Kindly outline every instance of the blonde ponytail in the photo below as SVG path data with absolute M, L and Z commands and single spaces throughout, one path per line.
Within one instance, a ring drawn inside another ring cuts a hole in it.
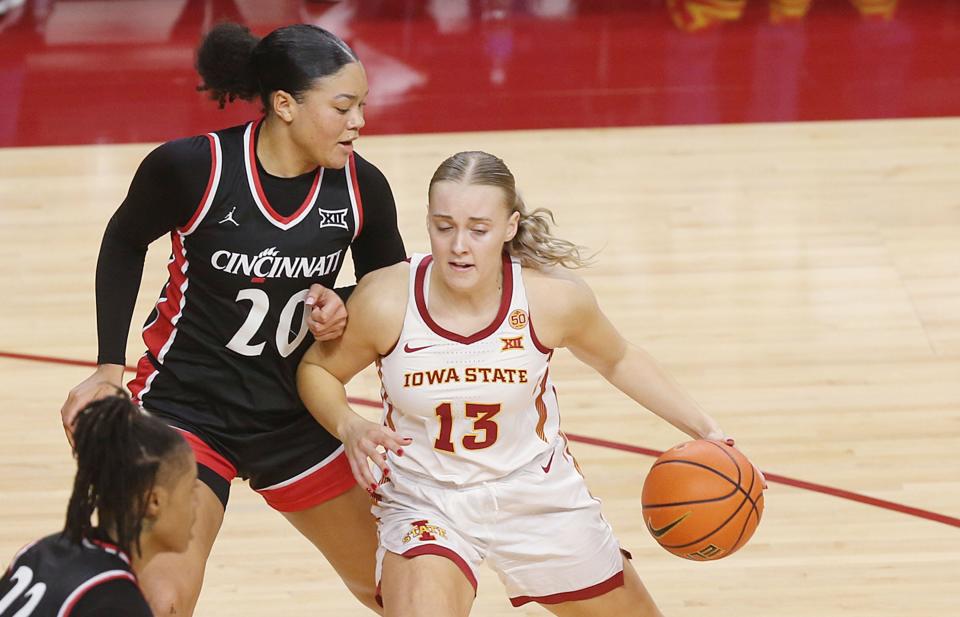
M 517 194 L 514 175 L 500 158 L 482 151 L 468 151 L 455 154 L 444 161 L 435 172 L 430 182 L 431 189 L 436 182 L 449 181 L 497 187 L 504 191 L 506 204 L 511 213 L 518 211 L 520 215 L 517 233 L 512 240 L 505 244 L 505 249 L 512 256 L 519 258 L 523 266 L 540 269 L 559 265 L 568 268 L 580 268 L 589 264 L 589 259 L 581 255 L 585 248 L 554 236 L 551 231 L 551 225 L 556 224 L 551 210 L 540 208 L 528 212 L 522 198 Z
M 586 248 L 552 235 L 551 226 L 555 224 L 553 213 L 545 208 L 538 208 L 528 213 L 522 198 L 518 195 L 515 200 L 513 211 L 520 212 L 520 217 L 517 233 L 507 246 L 509 254 L 519 258 L 523 266 L 541 269 L 557 265 L 572 269 L 589 266 L 589 259 L 581 254 Z

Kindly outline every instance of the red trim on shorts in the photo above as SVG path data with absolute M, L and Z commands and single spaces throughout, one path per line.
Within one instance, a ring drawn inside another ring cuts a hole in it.
M 434 555 L 447 558 L 453 562 L 463 573 L 467 578 L 476 593 L 478 586 L 477 580 L 471 568 L 461 556 L 451 549 L 443 546 L 432 544 L 425 544 L 411 549 L 401 554 L 401 556 L 409 559 L 421 555 Z
M 428 267 L 433 260 L 432 255 L 428 255 L 422 259 L 416 271 L 414 288 L 415 302 L 421 317 L 430 330 L 441 337 L 464 344 L 470 344 L 481 340 L 496 332 L 506 317 L 512 302 L 513 288 L 513 271 L 511 258 L 506 252 L 502 254 L 503 273 L 503 281 L 500 308 L 492 323 L 485 328 L 469 336 L 464 336 L 450 331 L 443 328 L 433 320 L 428 311 L 424 290 L 425 279 Z
M 570 601 L 584 600 L 597 597 L 624 585 L 624 575 L 622 570 L 606 580 L 592 586 L 583 589 L 558 593 L 540 597 L 526 596 L 521 596 L 509 599 L 514 608 L 530 602 L 536 602 L 542 604 L 557 604 Z
M 356 485 L 346 454 L 343 452 L 332 460 L 312 473 L 287 485 L 275 488 L 257 489 L 260 494 L 273 509 L 282 512 L 295 512 L 305 510 L 333 499 L 345 493 Z
M 183 429 L 177 427 L 173 427 L 185 438 L 194 453 L 197 463 L 206 466 L 229 483 L 237 476 L 237 472 L 236 467 L 220 454 L 214 450 L 197 436 Z

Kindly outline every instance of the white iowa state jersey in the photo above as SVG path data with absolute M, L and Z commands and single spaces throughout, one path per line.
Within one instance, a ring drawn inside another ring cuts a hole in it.
M 550 448 L 559 431 L 559 414 L 556 391 L 549 378 L 549 360 L 552 353 L 534 337 L 519 262 L 503 255 L 503 289 L 500 310 L 492 323 L 474 335 L 464 336 L 445 330 L 428 315 L 427 304 L 432 256 L 415 254 L 411 259 L 409 297 L 402 331 L 394 349 L 378 361 L 382 387 L 385 425 L 414 440 L 401 457 L 390 456 L 390 467 L 461 485 L 500 478 L 521 467 Z

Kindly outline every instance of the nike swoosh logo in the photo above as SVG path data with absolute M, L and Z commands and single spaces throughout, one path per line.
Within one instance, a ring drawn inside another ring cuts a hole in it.
M 687 512 L 672 522 L 660 528 L 654 528 L 649 518 L 647 524 L 648 529 L 653 536 L 657 539 L 661 538 L 679 524 L 687 517 L 691 514 L 691 512 Z
M 408 342 L 404 347 L 404 351 L 407 353 L 412 353 L 426 349 L 435 346 L 434 344 L 418 347 L 411 347 Z
M 545 474 L 549 472 L 551 468 L 553 460 L 555 454 L 555 450 L 551 455 L 547 465 L 545 466 L 541 466 L 541 467 Z

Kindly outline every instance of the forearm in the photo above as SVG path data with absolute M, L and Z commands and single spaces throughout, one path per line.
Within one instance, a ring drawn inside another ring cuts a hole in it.
M 98 342 L 98 364 L 124 364 L 127 337 L 141 280 L 146 248 L 133 246 L 124 242 L 115 217 L 109 223 L 103 237 L 97 265 L 95 287 Z
M 343 441 L 345 428 L 350 421 L 360 418 L 350 407 L 348 402 L 344 384 L 336 377 L 319 365 L 308 362 L 302 362 L 298 368 L 297 381 L 300 397 L 311 414 L 326 430 L 339 439 Z
M 693 438 L 719 438 L 724 435 L 717 422 L 703 411 L 692 397 L 671 377 L 664 371 L 648 353 L 632 345 L 627 345 L 621 358 L 604 376 L 610 383 L 639 403 L 683 432 Z

